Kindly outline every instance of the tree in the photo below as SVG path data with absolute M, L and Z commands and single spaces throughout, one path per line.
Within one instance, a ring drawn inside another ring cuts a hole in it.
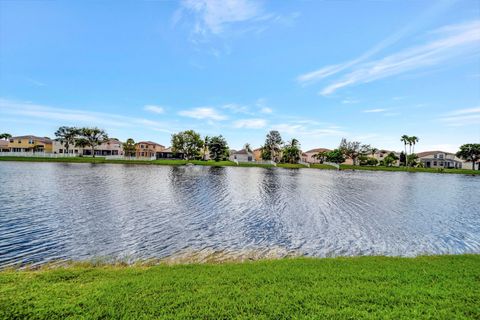
M 261 158 L 264 160 L 272 160 L 272 156 L 271 149 L 265 146 L 262 146 L 261 149 Z
M 480 144 L 465 144 L 460 147 L 460 149 L 456 154 L 456 156 L 467 161 L 468 162 L 472 162 L 472 170 L 475 170 L 475 163 L 480 160 Z M 480 166 L 479 169 L 480 171 Z
M 123 148 L 125 156 L 130 157 L 132 157 L 136 155 L 136 150 L 135 141 L 131 138 L 130 138 L 123 144 Z
M 392 152 L 390 152 L 383 160 L 383 165 L 388 167 L 393 165 L 399 158 Z
M 70 146 L 75 144 L 75 142 L 78 137 L 80 133 L 79 129 L 75 127 L 61 126 L 55 133 L 55 135 L 60 142 L 65 148 L 67 154 L 69 154 L 69 150 Z
M 95 127 L 93 128 L 81 128 L 79 132 L 80 132 L 81 139 L 83 139 L 81 143 L 86 147 L 90 147 L 93 157 L 95 157 L 95 147 L 99 145 L 108 140 L 108 136 L 106 132 L 103 130 Z
M 12 136 L 11 134 L 7 133 L 4 133 L 0 134 L 0 139 L 7 140 L 11 138 Z
M 348 158 L 352 159 L 353 165 L 356 165 L 356 161 L 359 156 L 364 155 L 369 153 L 370 147 L 369 145 L 361 145 L 361 143 L 357 141 L 347 141 L 344 137 L 341 141 L 339 148 L 343 153 Z
M 418 160 L 418 156 L 416 154 L 412 153 L 407 156 L 407 161 L 408 165 L 412 167 L 416 167 L 418 165 L 417 160 Z
M 406 158 L 408 154 L 407 155 L 407 151 L 406 147 L 408 143 L 409 145 L 409 136 L 407 135 L 402 135 L 400 141 L 404 142 L 405 153 L 404 153 Z M 407 161 L 405 161 L 405 166 L 407 166 Z
M 401 164 L 404 164 L 402 165 L 406 166 L 406 154 L 402 151 L 400 154 L 399 160 Z
M 171 141 L 172 145 L 172 151 L 177 152 L 183 153 L 185 158 L 189 160 L 199 157 L 200 153 L 204 145 L 204 141 L 201 138 L 200 134 L 199 134 L 193 130 L 189 130 L 181 132 L 172 135 Z
M 298 163 L 300 159 L 301 150 L 300 149 L 300 144 L 298 140 L 296 139 L 292 139 L 289 143 L 285 144 L 285 145 L 282 151 L 282 162 L 289 163 Z
M 345 158 L 343 153 L 340 149 L 336 149 L 327 153 L 326 157 L 326 161 L 339 164 L 345 162 Z
M 371 155 L 373 158 L 378 151 L 378 149 L 374 147 L 373 146 L 370 150 Z
M 210 137 L 209 136 L 205 136 L 204 140 L 203 151 L 203 160 L 207 160 L 207 154 L 209 141 Z
M 264 146 L 263 148 L 268 149 L 268 154 L 267 152 L 264 154 L 270 158 L 263 158 L 267 160 L 272 160 L 276 162 L 278 162 L 279 155 L 283 141 L 279 132 L 275 130 L 272 130 L 267 134 Z M 262 154 L 262 159 L 263 157 L 263 152 Z
M 251 153 L 252 151 L 250 143 L 246 143 L 244 146 L 244 148 L 246 151 Z
M 228 152 L 229 150 L 228 145 L 225 139 L 222 135 L 218 136 L 214 136 L 208 139 L 208 147 L 210 155 L 210 158 L 215 160 L 216 161 L 225 160 L 228 156 Z
M 410 143 L 413 147 L 412 149 L 412 153 L 414 153 L 415 144 L 418 143 L 419 139 L 419 138 L 415 136 L 411 136 L 410 138 L 409 136 Z
M 325 160 L 327 156 L 328 152 L 327 151 L 323 151 L 313 155 L 312 157 L 318 160 L 322 164 Z

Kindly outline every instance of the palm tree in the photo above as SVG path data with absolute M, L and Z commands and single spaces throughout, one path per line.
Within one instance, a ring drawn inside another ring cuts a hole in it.
M 376 153 L 378 152 L 378 149 L 374 147 L 370 149 L 370 151 L 373 158 L 375 154 Z
M 207 157 L 207 153 L 208 145 L 210 141 L 210 137 L 209 136 L 205 136 L 204 140 L 203 153 L 203 160 L 208 160 L 206 159 Z
M 8 140 L 9 139 L 13 136 L 12 135 L 8 133 L 4 133 L 0 134 L 0 139 Z
M 400 141 L 404 142 L 405 153 L 406 159 L 407 157 L 407 150 L 406 147 L 408 142 L 409 144 L 409 136 L 407 135 L 402 135 Z M 407 166 L 407 161 L 405 161 L 404 165 Z
M 247 152 L 251 153 L 252 151 L 250 143 L 246 143 L 244 146 L 244 148 Z
M 413 146 L 412 152 L 414 153 L 415 144 L 419 141 L 419 138 L 415 136 L 411 136 L 410 139 L 410 141 Z
M 91 148 L 91 151 L 94 158 L 95 156 L 95 147 L 106 141 L 108 137 L 107 133 L 103 130 L 95 127 L 96 128 L 82 128 L 80 131 L 82 136 L 84 140 L 84 143 Z
M 69 153 L 69 149 L 70 145 L 74 145 L 77 138 L 80 132 L 77 128 L 73 127 L 61 126 L 55 133 L 55 135 L 62 144 L 64 145 L 66 152 L 67 156 Z

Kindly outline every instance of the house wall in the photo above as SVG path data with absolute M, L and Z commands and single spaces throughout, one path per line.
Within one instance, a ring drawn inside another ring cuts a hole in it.
M 165 149 L 163 146 L 141 142 L 136 144 L 136 157 L 156 157 L 157 152 L 161 152 Z
M 31 152 L 37 147 L 43 147 L 44 152 L 51 153 L 53 149 L 52 142 L 44 141 L 37 139 L 39 138 L 31 137 L 22 138 L 14 137 L 9 140 L 8 147 L 10 151 L 19 152 Z

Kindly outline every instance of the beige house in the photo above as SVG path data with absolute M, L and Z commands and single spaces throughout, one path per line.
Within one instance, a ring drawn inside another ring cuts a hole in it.
M 39 152 L 52 153 L 52 140 L 46 137 L 39 137 L 31 135 L 24 136 L 20 136 L 9 138 L 7 148 L 12 152 Z
M 253 152 L 250 152 L 245 149 L 241 149 L 243 150 L 235 151 L 233 149 L 231 153 L 230 151 L 230 158 L 229 156 L 230 161 L 246 162 L 250 162 L 255 161 L 255 157 Z
M 136 144 L 136 157 L 138 158 L 142 158 L 146 157 L 148 158 L 157 157 L 157 152 L 159 153 L 165 150 L 165 146 L 159 144 L 151 141 L 141 141 Z
M 468 169 L 465 163 L 465 161 L 455 156 L 455 154 L 442 151 L 428 151 L 417 153 L 418 160 L 422 162 L 425 168 L 454 168 L 459 169 L 463 168 Z
M 0 152 L 8 152 L 11 150 L 8 147 L 9 142 L 7 141 L 9 140 L 1 140 L 0 138 Z
M 332 150 L 325 148 L 316 148 L 307 151 L 303 153 L 301 157 L 302 161 L 309 163 L 320 163 L 320 161 L 313 156 L 321 152 L 328 152 L 332 151 Z
M 120 156 L 124 155 L 123 147 L 123 143 L 118 140 L 114 139 L 109 139 L 109 140 L 95 147 L 95 155 L 100 156 Z M 70 145 L 68 152 L 71 155 L 92 155 L 91 148 L 87 147 L 86 148 L 78 147 L 74 145 Z M 67 152 L 64 144 L 59 141 L 55 140 L 53 142 L 53 153 L 58 154 L 66 154 Z
M 379 161 L 380 164 L 384 159 L 384 158 L 388 156 L 391 153 L 395 154 L 395 155 L 398 159 L 394 164 L 393 162 L 393 166 L 400 166 L 400 153 L 395 151 L 387 150 L 382 149 L 377 151 L 372 155 L 369 155 L 369 156 L 374 158 Z

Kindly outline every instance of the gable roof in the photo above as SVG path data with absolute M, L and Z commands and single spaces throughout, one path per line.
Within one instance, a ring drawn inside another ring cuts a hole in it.
M 312 149 L 304 152 L 307 153 L 315 153 L 324 152 L 328 152 L 332 151 L 331 149 L 323 148 L 314 148 L 316 149 Z
M 443 151 L 425 151 L 427 152 L 423 152 L 417 153 L 418 158 L 419 157 L 422 157 L 435 154 L 441 153 L 453 155 L 455 154 Z
M 152 145 L 159 146 L 163 148 L 164 148 L 166 147 L 162 145 L 155 142 L 149 141 L 139 141 L 141 142 L 137 142 L 136 145 L 141 144 L 147 144 Z
M 252 153 L 249 152 L 245 149 L 240 149 L 242 150 L 232 152 L 232 154 L 243 154 L 247 155 Z
M 26 135 L 24 136 L 17 136 L 9 138 L 11 139 L 30 139 L 37 140 L 44 143 L 52 143 L 52 140 L 48 138 L 44 137 L 40 137 L 32 135 Z

